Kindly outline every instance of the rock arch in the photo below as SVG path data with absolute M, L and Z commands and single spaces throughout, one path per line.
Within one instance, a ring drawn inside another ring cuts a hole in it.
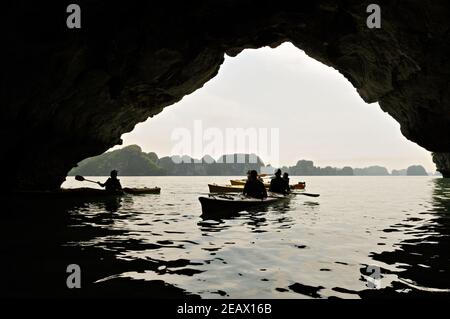
M 274 47 L 288 40 L 312 57 L 340 71 L 353 85 L 366 102 L 378 101 L 381 107 L 400 123 L 402 132 L 406 137 L 438 155 L 440 165 L 448 165 L 450 146 L 450 58 L 450 5 L 445 0 L 427 1 L 377 1 L 382 9 L 382 29 L 369 29 L 366 25 L 366 7 L 371 2 L 351 1 L 252 1 L 248 0 L 208 1 L 167 1 L 156 3 L 133 0 L 114 4 L 108 0 L 80 1 L 82 29 L 68 29 L 65 24 L 67 3 L 16 1 L 6 6 L 2 26 L 4 42 L 1 78 L 2 125 L 0 130 L 3 141 L 0 162 L 5 174 L 7 187 L 18 190 L 58 188 L 71 168 L 83 158 L 99 154 L 119 143 L 121 134 L 132 130 L 134 125 L 158 113 L 165 107 L 178 101 L 184 96 L 200 88 L 217 73 L 225 54 L 235 56 L 245 48 Z M 439 167 L 447 175 L 450 167 Z

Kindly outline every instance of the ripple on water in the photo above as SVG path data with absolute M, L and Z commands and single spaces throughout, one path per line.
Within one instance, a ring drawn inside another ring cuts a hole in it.
M 207 182 L 225 183 L 230 177 L 122 177 L 122 183 L 129 185 L 159 185 L 163 190 L 159 196 L 128 196 L 119 200 L 84 203 L 53 203 L 47 206 L 48 213 L 58 217 L 51 222 L 31 215 L 22 221 L 10 220 L 7 228 L 10 238 L 15 238 L 14 229 L 21 229 L 24 237 L 17 245 L 26 242 L 28 251 L 39 251 L 40 255 L 26 260 L 50 260 L 57 267 L 78 261 L 86 267 L 87 292 L 129 292 L 139 288 L 154 295 L 247 298 L 361 298 L 377 296 L 448 294 L 450 286 L 450 186 L 448 181 L 430 178 L 306 177 L 311 192 L 321 192 L 322 196 L 312 201 L 299 196 L 283 204 L 227 216 L 203 216 L 197 197 L 205 192 Z M 372 278 L 368 270 L 379 266 L 380 274 L 377 290 L 369 288 Z M 9 209 L 28 211 L 25 202 L 14 202 Z M 53 269 L 48 269 L 49 273 L 58 273 Z

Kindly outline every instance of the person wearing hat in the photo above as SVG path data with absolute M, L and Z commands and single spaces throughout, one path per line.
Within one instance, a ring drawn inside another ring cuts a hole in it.
M 269 191 L 272 192 L 286 195 L 287 194 L 289 193 L 289 188 L 286 183 L 286 182 L 281 176 L 281 170 L 279 169 L 277 169 L 275 173 L 275 178 L 272 179 L 270 185 Z
M 112 170 L 110 174 L 110 176 L 105 183 L 98 182 L 98 183 L 101 187 L 105 187 L 105 190 L 109 192 L 118 192 L 122 191 L 122 187 L 120 181 L 117 177 L 118 175 L 118 171 L 116 170 Z

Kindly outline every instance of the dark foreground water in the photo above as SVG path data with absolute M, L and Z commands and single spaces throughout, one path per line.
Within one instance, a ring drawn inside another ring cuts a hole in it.
M 109 296 L 235 298 L 324 298 L 411 297 L 415 296 L 446 297 L 450 296 L 450 180 L 423 177 L 307 177 L 307 191 L 321 193 L 319 198 L 299 196 L 287 202 L 251 212 L 242 212 L 238 216 L 220 217 L 202 216 L 198 195 L 207 192 L 207 182 L 223 183 L 230 179 L 225 177 L 121 177 L 122 184 L 129 186 L 162 186 L 162 195 L 133 196 L 97 201 L 48 200 L 13 197 L 3 198 L 1 244 L 2 294 L 10 296 Z M 71 290 L 66 287 L 66 266 L 74 263 L 81 267 L 82 288 Z M 69 178 L 64 187 L 78 187 L 81 183 Z

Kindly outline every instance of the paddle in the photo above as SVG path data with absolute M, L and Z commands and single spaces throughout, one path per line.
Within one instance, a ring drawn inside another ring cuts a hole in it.
M 243 196 L 243 194 L 242 193 L 230 192 L 211 192 L 207 193 L 199 193 L 199 195 L 217 196 L 225 195 L 226 196 Z
M 319 197 L 320 195 L 320 194 L 304 193 L 295 192 L 291 192 L 291 194 L 300 195 L 302 195 L 312 197 Z
M 82 176 L 78 175 L 76 175 L 75 178 L 77 181 L 86 181 L 98 184 L 99 182 L 87 179 Z
M 213 193 L 209 192 L 211 193 L 199 193 L 202 195 L 238 195 L 243 193 L 228 192 L 220 193 Z M 312 197 L 318 197 L 321 195 L 319 194 L 294 192 L 292 192 L 288 194 L 301 195 Z M 269 197 L 281 197 L 285 196 L 283 194 L 279 194 L 275 195 L 273 192 Z

